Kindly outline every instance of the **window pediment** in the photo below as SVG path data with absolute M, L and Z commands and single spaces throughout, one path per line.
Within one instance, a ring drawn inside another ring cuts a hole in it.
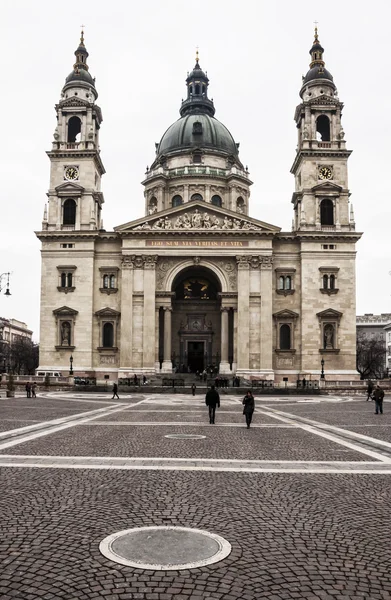
M 318 313 L 317 312 L 317 317 L 321 320 L 329 319 L 338 320 L 339 322 L 340 318 L 344 315 L 340 312 L 331 308 L 325 310 Z
M 79 196 L 83 194 L 85 189 L 83 186 L 74 182 L 65 182 L 55 187 L 58 196 Z
M 279 320 L 284 319 L 295 319 L 299 317 L 299 314 L 295 312 L 288 309 L 285 309 L 280 311 L 273 314 L 274 318 Z
M 118 319 L 121 313 L 115 310 L 108 307 L 106 307 L 94 313 L 99 318 L 105 318 L 103 319 L 111 318 Z
M 334 182 L 326 181 L 327 182 L 322 182 L 312 187 L 312 192 L 314 192 L 316 196 L 317 195 L 330 194 L 334 195 L 338 195 L 342 192 L 343 188 Z
M 78 313 L 78 311 L 66 306 L 63 306 L 63 307 L 53 310 L 53 314 L 57 317 L 68 316 L 76 316 Z

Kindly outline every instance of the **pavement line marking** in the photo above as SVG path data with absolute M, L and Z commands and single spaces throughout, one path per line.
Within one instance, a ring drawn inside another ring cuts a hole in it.
M 340 428 L 330 424 L 320 422 L 304 417 L 298 416 L 299 422 L 301 420 L 310 425 L 323 429 L 331 430 L 344 435 L 348 434 L 350 436 L 356 438 L 358 440 L 374 442 L 379 445 L 383 446 L 391 450 L 391 443 L 386 441 L 380 440 L 346 429 Z M 271 408 L 272 411 L 290 417 L 296 418 L 296 416 L 289 413 L 284 413 L 275 409 Z
M 131 406 L 117 403 L 106 407 L 58 419 L 51 421 L 42 422 L 35 425 L 28 426 L 14 430 L 10 430 L 0 433 L 0 450 L 11 447 L 34 440 L 37 438 L 69 428 L 79 424 L 85 424 L 92 420 L 112 414 L 130 409 L 137 405 L 141 404 L 146 400 L 144 398 Z M 8 442 L 1 443 L 1 438 L 12 437 L 16 437 L 23 436 Z M 87 417 L 83 418 L 84 414 Z
M 166 459 L 105 457 L 101 458 L 83 457 L 57 457 L 51 456 L 41 457 L 6 455 L 0 457 L 0 467 L 29 468 L 49 468 L 115 470 L 150 470 L 219 472 L 256 473 L 299 473 L 312 474 L 316 473 L 351 474 L 391 474 L 391 465 L 377 462 L 351 461 L 344 462 L 310 461 L 233 461 L 218 459 Z
M 329 428 L 327 425 L 313 421 L 314 426 L 308 425 L 297 420 L 295 415 L 288 416 L 288 414 L 271 408 L 267 410 L 274 412 L 258 411 L 268 416 L 272 417 L 274 413 L 276 419 L 278 419 L 286 423 L 292 423 L 300 426 L 304 430 L 310 433 L 314 434 L 361 453 L 386 463 L 391 462 L 391 458 L 379 453 L 356 445 L 337 436 L 339 431 L 345 435 L 350 431 L 336 428 L 330 426 L 331 429 L 336 431 L 336 435 L 318 429 L 324 429 Z M 367 440 L 377 444 L 377 439 L 367 437 Z
M 167 422 L 161 421 L 157 422 L 151 421 L 143 421 L 139 422 L 135 421 L 101 421 L 99 422 L 91 423 L 91 425 L 124 426 L 186 426 L 205 427 L 209 428 L 209 423 L 203 422 L 187 422 L 185 421 L 181 422 L 177 421 Z M 299 428 L 299 425 L 287 424 L 256 424 L 252 423 L 251 428 L 265 428 L 269 427 L 274 428 Z M 215 427 L 236 427 L 244 429 L 247 427 L 241 423 L 222 423 L 215 423 Z

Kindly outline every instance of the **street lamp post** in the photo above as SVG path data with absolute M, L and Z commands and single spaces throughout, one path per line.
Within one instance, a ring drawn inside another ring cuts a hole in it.
M 324 370 L 324 366 L 325 362 L 323 358 L 322 357 L 321 364 L 321 370 L 320 379 L 325 379 Z
M 4 295 L 8 297 L 9 295 L 10 297 L 11 293 L 9 289 L 9 284 L 10 272 L 5 272 L 1 274 L 0 275 L 0 292 L 4 289 L 3 279 L 6 279 L 6 289 L 4 293 Z
M 69 360 L 70 360 L 70 366 L 69 375 L 72 376 L 73 374 L 73 358 L 72 353 Z

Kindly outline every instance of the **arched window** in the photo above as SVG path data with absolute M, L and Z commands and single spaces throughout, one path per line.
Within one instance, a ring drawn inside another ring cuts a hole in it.
M 333 274 L 331 274 L 329 280 L 329 286 L 331 290 L 335 289 L 335 275 Z
M 109 275 L 105 274 L 103 278 L 103 287 L 104 289 L 108 289 L 109 287 Z
M 321 225 L 334 225 L 334 210 L 333 201 L 330 199 L 322 199 L 320 206 L 320 215 Z
M 61 273 L 61 287 L 63 287 L 63 288 L 67 287 L 67 282 L 66 273 Z
M 290 325 L 286 324 L 282 324 L 280 328 L 280 349 L 283 350 L 290 350 L 291 348 L 291 330 Z
M 218 195 L 213 195 L 211 199 L 211 203 L 216 206 L 221 207 L 222 205 L 222 200 L 220 196 Z
M 195 94 L 198 95 L 200 94 L 200 86 L 201 85 L 197 84 L 195 86 Z
M 317 129 L 317 133 L 321 134 L 320 135 L 321 141 L 325 142 L 330 141 L 330 122 L 327 116 L 323 115 L 322 115 L 317 118 L 316 125 Z
M 195 193 L 197 194 L 193 194 L 190 199 L 192 201 L 203 201 L 203 198 L 201 194 Z
M 194 93 L 193 92 L 193 87 L 191 84 L 189 88 L 190 94 Z
M 64 202 L 63 211 L 63 224 L 66 225 L 75 225 L 76 219 L 76 202 L 72 199 L 68 199 Z
M 280 290 L 284 290 L 285 280 L 284 276 L 280 276 L 279 278 L 278 289 Z
M 73 278 L 72 273 L 67 273 L 67 287 L 72 287 L 73 282 Z
M 285 284 L 284 289 L 287 290 L 291 290 L 292 284 L 291 276 L 287 275 L 285 278 Z
M 245 210 L 245 203 L 243 198 L 242 197 L 238 197 L 236 203 L 237 212 L 244 214 Z
M 113 324 L 111 323 L 105 323 L 103 326 L 103 347 L 113 347 L 114 343 L 114 331 Z
M 329 279 L 328 275 L 326 274 L 324 275 L 323 276 L 323 289 L 328 289 Z
M 68 132 L 67 141 L 71 143 L 74 143 L 80 141 L 81 125 L 81 121 L 79 117 L 74 116 L 69 119 L 68 124 Z
M 115 275 L 111 274 L 113 275 L 110 275 L 110 288 L 113 289 L 115 288 Z
M 183 201 L 182 197 L 179 195 L 175 195 L 172 199 L 172 207 L 174 207 L 182 205 Z

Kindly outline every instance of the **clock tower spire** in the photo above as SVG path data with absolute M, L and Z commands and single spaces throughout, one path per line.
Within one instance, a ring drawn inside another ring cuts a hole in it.
M 57 122 L 53 137 L 52 149 L 47 153 L 51 162 L 51 170 L 47 219 L 43 224 L 43 229 L 64 231 L 97 230 L 101 229 L 101 211 L 104 200 L 101 191 L 101 178 L 105 171 L 100 155 L 99 142 L 99 132 L 102 119 L 101 109 L 96 103 L 98 96 L 94 79 L 90 74 L 87 60 L 89 55 L 84 42 L 84 32 L 82 28 L 79 44 L 74 54 L 76 58 L 72 71 L 67 77 L 63 86 L 59 103 L 55 106 Z
M 342 124 L 343 103 L 339 100 L 332 74 L 326 69 L 323 56 L 324 50 L 319 40 L 317 27 L 315 27 L 314 41 L 309 52 L 311 57 L 310 68 L 302 80 L 300 95 L 302 101 L 295 111 L 295 119 L 298 132 L 298 144 L 295 158 L 291 171 L 295 177 L 295 190 L 292 200 L 294 207 L 294 230 L 352 231 L 355 227 L 354 222 L 350 220 L 347 160 L 352 152 L 346 148 L 345 136 Z

